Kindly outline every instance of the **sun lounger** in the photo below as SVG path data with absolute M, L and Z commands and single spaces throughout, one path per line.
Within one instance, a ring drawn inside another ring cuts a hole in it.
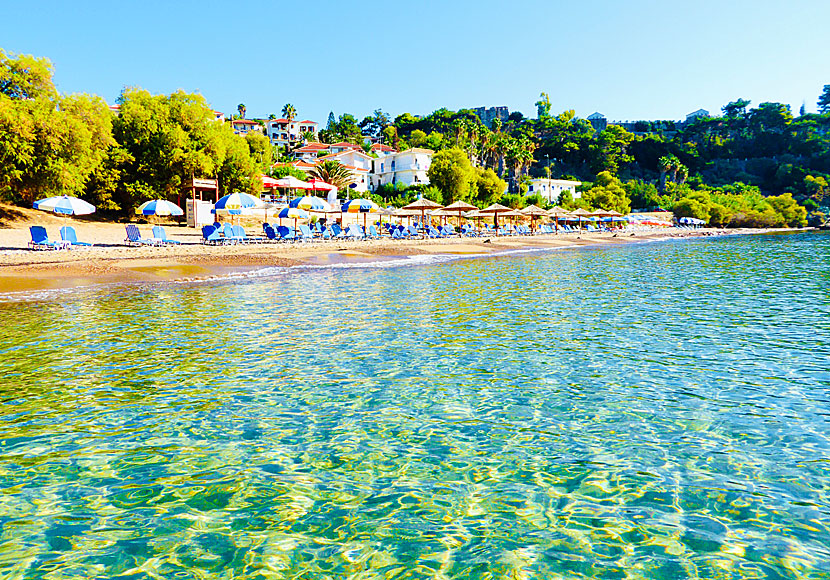
M 304 224 L 299 226 L 299 241 L 313 241 L 313 235 L 311 230 L 308 225 Z
M 42 226 L 30 226 L 30 230 L 31 240 L 28 245 L 30 249 L 41 250 L 56 250 L 65 247 L 69 247 L 66 243 L 62 243 L 54 241 L 49 241 L 46 229 Z
M 179 245 L 181 242 L 174 240 L 168 238 L 165 231 L 164 227 L 160 226 L 153 226 L 153 235 L 154 239 L 160 240 L 162 244 L 169 245 Z
M 209 245 L 216 245 L 223 244 L 224 240 L 219 231 L 212 225 L 207 225 L 202 227 L 203 243 Z
M 254 236 L 248 237 L 244 229 L 240 224 L 232 226 L 234 235 L 237 240 L 241 243 L 262 243 L 264 240 L 264 238 L 260 236 Z
M 142 238 L 138 227 L 134 224 L 127 224 L 125 226 L 127 237 L 124 241 L 126 245 L 132 246 L 155 245 L 159 245 L 160 241 L 153 239 L 148 239 Z
M 90 247 L 94 244 L 83 242 L 77 241 L 77 236 L 73 226 L 62 226 L 60 230 L 61 237 L 64 243 L 70 246 L 79 246 Z
M 370 225 L 369 227 L 369 231 L 368 236 L 373 239 L 379 239 L 381 236 L 377 231 L 374 225 Z
M 270 224 L 265 224 L 264 230 L 266 237 L 266 241 L 272 242 L 276 242 L 280 240 L 279 234 L 276 231 Z
M 297 237 L 293 229 L 287 226 L 278 226 L 277 231 L 280 237 L 280 241 L 291 242 L 296 241 Z

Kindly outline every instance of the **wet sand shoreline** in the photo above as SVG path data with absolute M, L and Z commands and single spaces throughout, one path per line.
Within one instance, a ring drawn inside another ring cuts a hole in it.
M 26 249 L 20 238 L 26 239 L 29 231 L 24 228 L 0 230 L 0 293 L 14 293 L 118 283 L 132 283 L 206 279 L 269 267 L 288 267 L 298 265 L 322 265 L 353 261 L 372 261 L 425 254 L 488 255 L 520 250 L 564 249 L 718 235 L 768 233 L 776 230 L 662 230 L 608 233 L 574 233 L 551 235 L 408 240 L 320 241 L 300 243 L 271 243 L 222 246 L 206 246 L 200 243 L 201 237 L 192 228 L 168 227 L 168 236 L 183 243 L 178 246 L 152 247 L 128 247 L 123 244 L 123 225 L 98 223 L 77 226 L 79 239 L 93 239 L 102 241 L 101 246 L 54 251 L 37 251 Z

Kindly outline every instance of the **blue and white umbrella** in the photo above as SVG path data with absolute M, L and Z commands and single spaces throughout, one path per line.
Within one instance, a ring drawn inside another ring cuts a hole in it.
M 146 202 L 136 209 L 137 214 L 145 215 L 168 216 L 179 216 L 183 215 L 183 210 L 177 205 L 166 200 L 159 199 Z
M 325 212 L 331 211 L 331 205 L 326 201 L 321 198 L 314 196 L 304 196 L 293 199 L 289 203 L 290 208 L 297 208 L 305 210 Z
M 70 215 L 84 215 L 91 214 L 97 210 L 94 206 L 83 200 L 73 197 L 64 195 L 62 196 L 47 198 L 34 202 L 33 207 L 38 210 L 49 211 L 67 216 Z
M 365 213 L 379 210 L 379 206 L 373 201 L 366 199 L 352 199 L 341 205 L 341 213 Z
M 238 215 L 242 213 L 241 210 L 249 208 L 262 207 L 263 203 L 260 199 L 242 192 L 236 192 L 224 196 L 219 199 L 214 206 L 213 214 L 218 210 L 226 210 L 231 214 Z
M 297 225 L 297 219 L 309 219 L 309 214 L 304 210 L 299 208 L 291 207 L 284 207 L 278 212 L 277 217 L 281 219 L 286 218 L 288 219 L 293 218 L 294 220 L 294 228 L 296 231 Z

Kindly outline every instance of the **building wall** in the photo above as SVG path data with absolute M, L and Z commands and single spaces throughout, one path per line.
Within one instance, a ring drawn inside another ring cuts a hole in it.
M 407 186 L 419 184 L 429 184 L 427 173 L 431 163 L 432 151 L 424 149 L 415 149 L 397 153 L 391 153 L 383 157 L 374 160 L 374 174 L 372 178 L 372 185 L 375 189 L 383 185 L 400 183 Z
M 550 203 L 557 203 L 559 197 L 563 191 L 570 191 L 573 199 L 579 199 L 582 193 L 575 190 L 582 183 L 568 180 L 560 180 L 541 178 L 530 180 L 528 195 L 539 194 Z

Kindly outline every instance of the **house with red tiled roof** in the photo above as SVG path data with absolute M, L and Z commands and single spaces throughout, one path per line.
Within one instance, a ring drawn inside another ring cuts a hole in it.
M 356 192 L 365 192 L 369 189 L 373 158 L 365 153 L 359 148 L 347 148 L 336 153 L 332 153 L 318 158 L 318 163 L 325 161 L 333 160 L 350 169 L 355 178 L 354 183 Z
M 266 134 L 273 145 L 282 147 L 287 146 L 293 146 L 303 142 L 305 133 L 313 135 L 312 140 L 316 140 L 318 132 L 318 125 L 315 121 L 307 120 L 300 121 L 284 118 L 266 120 Z
M 371 147 L 370 152 L 375 154 L 379 156 L 384 156 L 392 153 L 396 153 L 397 150 L 390 146 L 378 143 L 374 143 Z
M 252 132 L 263 132 L 262 126 L 256 121 L 245 119 L 235 119 L 231 121 L 231 125 L 235 134 L 244 136 Z

